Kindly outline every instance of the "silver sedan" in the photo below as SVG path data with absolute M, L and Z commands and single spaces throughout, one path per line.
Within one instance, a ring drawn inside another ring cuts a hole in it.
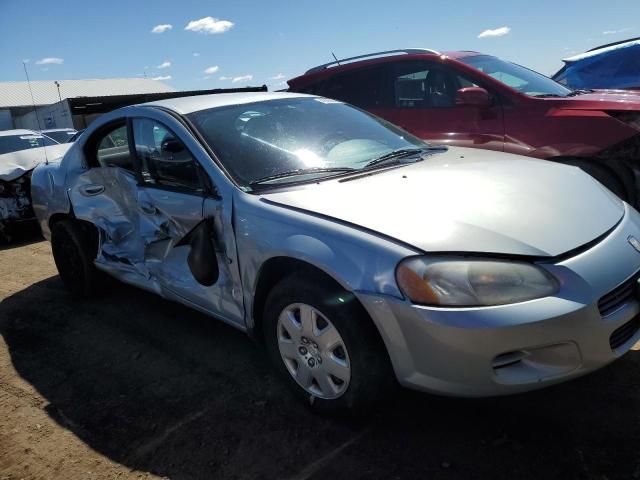
M 574 378 L 606 365 L 628 351 L 640 337 L 638 278 L 640 270 L 640 214 L 577 168 L 495 152 L 428 145 L 384 121 L 345 104 L 325 98 L 284 93 L 241 93 L 180 98 L 120 109 L 95 120 L 59 163 L 39 166 L 32 177 L 33 204 L 44 235 L 50 240 L 60 276 L 71 292 L 79 295 L 100 294 L 104 274 L 206 313 L 258 338 L 287 383 L 316 410 L 369 410 L 398 384 L 443 395 L 488 396 L 530 390 Z

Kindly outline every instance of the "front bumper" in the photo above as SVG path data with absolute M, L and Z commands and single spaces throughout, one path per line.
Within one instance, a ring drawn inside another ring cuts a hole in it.
M 628 351 L 640 338 L 639 324 L 640 306 L 637 292 L 626 298 L 603 316 L 597 302 L 625 282 L 629 282 L 640 269 L 640 254 L 627 241 L 631 234 L 640 240 L 640 214 L 627 206 L 624 218 L 612 233 L 594 247 L 560 263 L 543 265 L 560 280 L 561 289 L 555 296 L 516 304 L 492 307 L 451 309 L 416 306 L 405 300 L 359 292 L 357 296 L 370 314 L 382 335 L 399 382 L 404 386 L 435 393 L 459 396 L 487 396 L 507 394 L 539 388 L 589 373 L 615 360 Z

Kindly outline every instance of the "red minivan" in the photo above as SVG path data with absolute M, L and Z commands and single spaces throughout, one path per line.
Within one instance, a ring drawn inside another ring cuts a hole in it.
M 424 139 L 434 143 L 497 150 L 572 164 L 588 172 L 620 197 L 635 206 L 640 194 L 640 92 L 609 90 L 571 90 L 536 72 L 516 64 L 488 55 L 466 51 L 442 53 L 426 49 L 408 49 L 383 52 L 336 61 L 313 68 L 303 75 L 288 81 L 290 91 L 315 94 L 351 103 L 385 119 Z

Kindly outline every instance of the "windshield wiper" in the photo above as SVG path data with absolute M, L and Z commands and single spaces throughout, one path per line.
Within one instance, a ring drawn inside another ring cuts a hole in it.
M 592 89 L 575 89 L 566 96 L 569 97 L 576 96 L 584 94 L 592 93 L 595 91 Z
M 445 151 L 449 148 L 443 145 L 441 146 L 433 146 L 418 148 L 408 148 L 398 149 L 381 156 L 370 161 L 363 167 L 363 170 L 378 165 L 389 162 L 393 164 L 400 163 L 401 159 L 421 153 L 425 153 L 430 151 L 434 152 Z M 422 161 L 422 155 L 413 161 Z
M 338 167 L 324 168 L 318 167 L 320 168 L 309 168 L 287 171 L 272 175 L 260 178 L 249 183 L 249 186 L 254 187 L 270 181 L 289 177 L 312 174 L 319 173 L 337 173 L 355 171 L 355 168 L 347 167 Z

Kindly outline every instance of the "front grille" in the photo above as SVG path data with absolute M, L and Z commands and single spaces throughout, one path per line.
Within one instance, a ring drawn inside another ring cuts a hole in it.
M 612 350 L 616 349 L 623 345 L 633 337 L 640 328 L 640 315 L 637 316 L 617 329 L 613 332 L 610 338 L 610 345 Z
M 633 277 L 620 285 L 599 299 L 598 306 L 600 312 L 603 317 L 609 315 L 626 303 L 630 301 L 635 295 L 636 287 L 640 274 L 636 273 Z

